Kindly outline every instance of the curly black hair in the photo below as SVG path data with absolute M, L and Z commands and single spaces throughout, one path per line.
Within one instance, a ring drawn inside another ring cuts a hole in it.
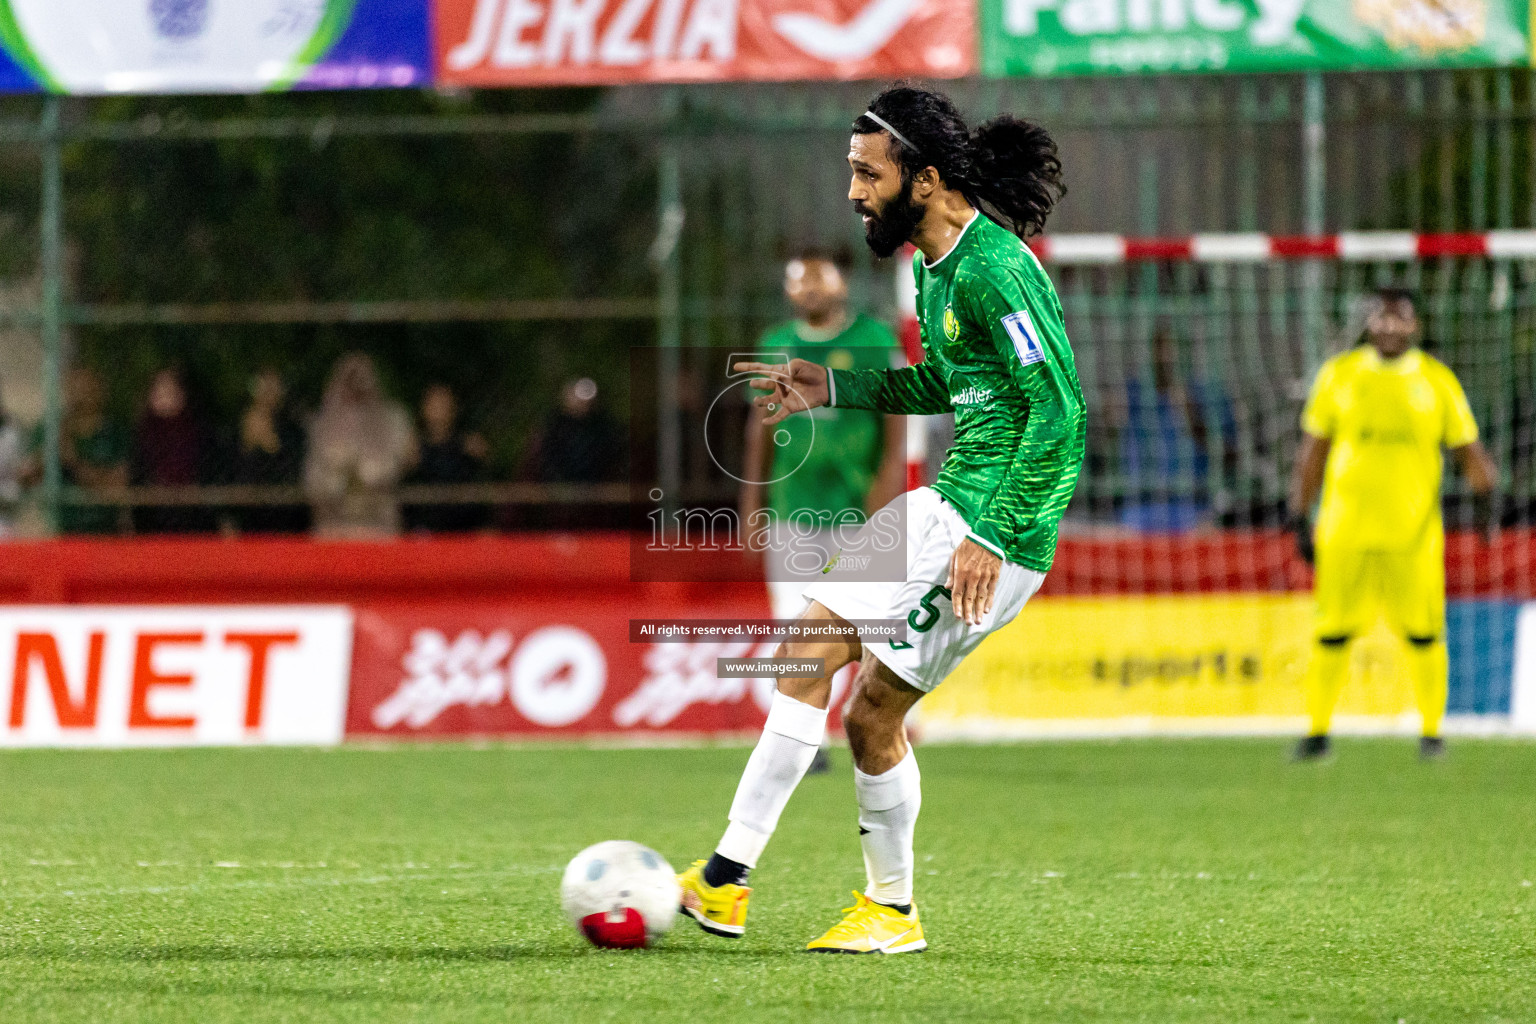
M 1022 239 L 1041 231 L 1052 208 L 1066 192 L 1056 144 L 1045 128 L 1005 113 L 970 130 L 955 104 L 944 94 L 912 83 L 899 83 L 880 92 L 867 107 L 904 138 L 892 140 L 904 181 L 928 166 L 934 167 L 947 186 L 961 192 L 967 199 Z M 887 130 L 871 118 L 862 114 L 853 121 L 852 131 L 857 134 L 873 134 Z

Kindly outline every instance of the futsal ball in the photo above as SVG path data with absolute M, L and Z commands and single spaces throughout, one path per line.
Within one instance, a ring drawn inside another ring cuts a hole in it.
M 568 865 L 563 875 L 561 891 L 563 909 L 576 928 L 594 945 L 606 948 L 637 948 L 651 945 L 672 929 L 681 894 L 673 869 L 658 853 L 636 842 L 616 840 L 598 843 L 580 852 Z

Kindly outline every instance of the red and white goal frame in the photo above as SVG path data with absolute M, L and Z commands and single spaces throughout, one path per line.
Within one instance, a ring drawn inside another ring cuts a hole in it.
M 1350 262 L 1408 261 L 1452 257 L 1485 257 L 1497 259 L 1536 259 L 1536 230 L 1513 229 L 1471 233 L 1418 233 L 1407 231 L 1365 231 L 1320 235 L 1275 235 L 1259 233 L 1215 233 L 1163 238 L 1089 233 L 1044 235 L 1030 241 L 1031 248 L 1043 262 L 1062 265 L 1110 264 L 1139 261 L 1190 261 L 1210 263 L 1264 263 L 1276 261 L 1316 259 Z

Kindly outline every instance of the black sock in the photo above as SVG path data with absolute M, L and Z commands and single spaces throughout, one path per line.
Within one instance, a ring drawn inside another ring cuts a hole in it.
M 881 903 L 880 905 L 889 907 L 904 915 L 910 915 L 912 907 L 911 903 L 899 905 L 895 904 Z M 878 901 L 870 901 L 873 902 L 880 902 Z
M 750 869 L 745 865 L 725 857 L 715 852 L 706 864 L 703 870 L 704 882 L 713 887 L 728 884 L 745 885 L 748 881 Z

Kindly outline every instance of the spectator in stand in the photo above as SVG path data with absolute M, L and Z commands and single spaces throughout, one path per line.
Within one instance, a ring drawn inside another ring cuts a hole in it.
M 21 496 L 21 481 L 25 466 L 25 453 L 20 430 L 5 410 L 2 393 L 0 395 L 0 539 L 10 536 L 14 530 L 15 513 Z
M 121 423 L 107 414 L 104 385 L 99 375 L 90 367 L 78 366 L 71 370 L 66 381 L 59 453 L 63 484 L 94 490 L 108 490 L 125 486 L 129 477 L 130 434 Z M 60 511 L 58 526 L 61 532 L 75 534 L 112 534 L 121 530 L 120 506 L 65 502 Z M 24 477 L 29 483 L 41 480 L 43 469 L 43 428 L 40 423 L 35 430 Z
M 622 466 L 622 454 L 617 426 L 598 401 L 598 387 L 592 379 L 586 377 L 570 381 L 562 388 L 560 406 L 547 416 L 537 437 L 533 454 L 534 478 L 542 482 L 593 483 L 612 481 L 619 476 Z
M 312 500 L 315 532 L 324 537 L 385 537 L 399 533 L 400 515 L 394 488 L 417 458 L 417 444 L 409 415 L 404 407 L 382 393 L 373 362 L 367 355 L 356 352 L 341 356 L 333 370 L 312 428 L 305 466 L 305 486 Z
M 303 471 L 305 452 L 305 433 L 287 402 L 287 388 L 281 373 L 274 367 L 261 368 L 251 379 L 249 403 L 242 414 L 233 444 L 229 470 L 229 482 L 240 485 L 264 487 L 297 486 Z M 309 529 L 309 510 L 305 506 L 270 502 L 234 508 L 234 523 L 244 533 L 297 533 Z
M 210 431 L 190 393 L 185 370 L 173 364 L 158 371 L 151 380 L 144 409 L 134 431 L 130 477 L 133 484 L 156 487 L 191 487 L 206 483 L 212 448 Z M 177 504 L 161 506 L 147 505 L 135 507 L 132 517 L 136 533 L 205 533 L 215 528 L 215 517 L 208 508 Z
M 1213 498 L 1222 498 L 1221 488 L 1235 450 L 1235 422 L 1231 407 L 1219 390 L 1197 380 L 1187 380 L 1182 370 L 1178 345 L 1170 331 L 1160 327 L 1153 339 L 1152 381 L 1133 376 L 1126 378 L 1123 404 L 1110 412 L 1119 414 L 1121 468 L 1126 480 L 1127 492 L 1119 516 L 1122 525 L 1143 532 L 1186 532 L 1210 523 Z M 1217 460 L 1217 478 L 1212 481 L 1212 454 Z
M 598 388 L 594 380 L 585 377 L 568 381 L 561 390 L 560 405 L 545 417 L 524 460 L 524 477 L 538 482 L 587 484 L 609 482 L 620 478 L 624 470 L 622 436 L 616 423 L 598 401 Z M 522 525 L 545 528 L 580 529 L 619 526 L 623 521 L 622 509 L 597 504 L 584 506 L 559 505 L 533 511 L 522 519 Z
M 450 387 L 442 383 L 433 383 L 423 394 L 419 408 L 421 436 L 419 461 L 407 481 L 414 484 L 435 485 L 469 484 L 483 480 L 489 449 L 487 442 L 480 434 L 463 430 L 460 424 L 457 398 Z M 406 505 L 402 512 L 407 529 L 429 532 L 463 532 L 484 528 L 488 519 L 488 506 L 473 503 L 436 502 L 428 504 Z

